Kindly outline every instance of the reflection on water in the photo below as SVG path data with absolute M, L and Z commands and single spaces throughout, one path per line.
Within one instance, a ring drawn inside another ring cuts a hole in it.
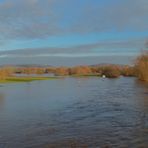
M 138 94 L 141 99 L 142 97 L 141 106 L 142 106 L 141 109 L 143 113 L 143 115 L 141 119 L 141 126 L 144 134 L 148 135 L 148 83 L 137 81 L 136 82 L 137 86 L 139 87 L 140 93 Z
M 93 78 L 86 79 L 66 78 L 68 79 L 43 81 L 37 81 L 29 83 L 7 84 L 0 88 L 0 94 L 3 94 L 2 104 L 0 107 L 0 147 L 13 148 L 19 147 L 23 148 L 54 147 L 58 148 L 75 147 L 120 147 L 143 147 L 147 148 L 148 146 L 148 85 L 139 82 L 132 78 L 109 79 Z

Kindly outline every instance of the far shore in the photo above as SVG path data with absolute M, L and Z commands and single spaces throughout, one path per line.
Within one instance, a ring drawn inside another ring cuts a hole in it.
M 59 78 L 70 77 L 94 77 L 113 78 L 117 78 L 121 76 L 130 77 L 135 77 L 139 79 L 140 81 L 144 81 L 148 82 L 148 52 L 143 53 L 145 54 L 138 55 L 140 56 L 134 61 L 136 61 L 134 65 L 133 66 L 125 65 L 106 64 L 100 65 L 101 64 L 95 65 L 83 65 L 72 67 L 51 67 L 53 66 L 47 67 L 43 67 L 35 66 L 37 67 L 31 66 L 4 66 L 0 68 L 0 83 L 4 83 L 23 82 L 28 82 L 40 80 L 51 80 Z

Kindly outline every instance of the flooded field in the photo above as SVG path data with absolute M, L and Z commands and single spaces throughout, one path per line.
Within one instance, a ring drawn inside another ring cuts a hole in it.
M 49 148 L 70 148 L 68 147 L 77 148 L 85 147 L 92 148 L 100 148 L 109 147 L 118 148 L 122 147 L 137 148 L 148 148 L 148 85 L 140 82 L 133 78 L 105 79 L 99 78 L 68 78 L 55 80 L 37 81 L 27 83 L 5 84 L 0 86 L 0 148 Z

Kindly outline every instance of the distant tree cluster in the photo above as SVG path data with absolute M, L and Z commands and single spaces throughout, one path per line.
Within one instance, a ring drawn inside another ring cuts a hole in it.
M 128 66 L 112 65 L 108 65 L 104 66 L 84 66 L 66 67 L 48 67 L 44 68 L 40 67 L 6 67 L 0 68 L 0 79 L 4 79 L 10 76 L 14 76 L 16 74 L 24 74 L 29 76 L 35 74 L 35 75 L 52 74 L 56 76 L 95 76 L 100 76 L 104 75 L 109 78 L 115 78 L 121 76 L 119 75 L 129 76 L 133 76 L 134 74 L 133 70 L 132 70 L 133 68 Z
M 134 68 L 129 66 L 113 65 L 109 64 L 111 65 L 88 66 L 84 66 L 66 67 L 48 67 L 44 68 L 32 67 L 26 67 L 24 68 L 20 67 L 15 69 L 15 73 L 20 74 L 28 74 L 26 75 L 35 74 L 39 75 L 46 74 L 52 74 L 56 76 L 91 76 L 95 75 L 96 76 L 100 76 L 104 75 L 109 78 L 115 78 L 121 76 L 119 75 L 128 76 L 134 76 Z
M 24 74 L 29 74 L 27 75 L 32 74 L 38 74 L 38 75 L 46 73 L 45 72 L 45 68 L 37 67 L 24 67 L 22 68 L 21 66 L 20 68 L 16 68 L 16 69 L 15 73 Z

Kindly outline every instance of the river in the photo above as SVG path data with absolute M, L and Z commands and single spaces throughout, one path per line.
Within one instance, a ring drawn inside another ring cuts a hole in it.
M 122 147 L 138 148 L 142 147 L 144 148 L 148 147 L 148 85 L 143 83 L 138 82 L 135 78 L 126 78 L 122 77 L 118 79 L 111 79 L 95 78 L 68 78 L 55 80 L 37 81 L 25 83 L 1 84 L 0 89 L 0 148 L 42 148 L 46 147 L 63 148 L 75 147 L 77 148 L 81 147 L 98 148 L 109 147 L 118 148 Z

